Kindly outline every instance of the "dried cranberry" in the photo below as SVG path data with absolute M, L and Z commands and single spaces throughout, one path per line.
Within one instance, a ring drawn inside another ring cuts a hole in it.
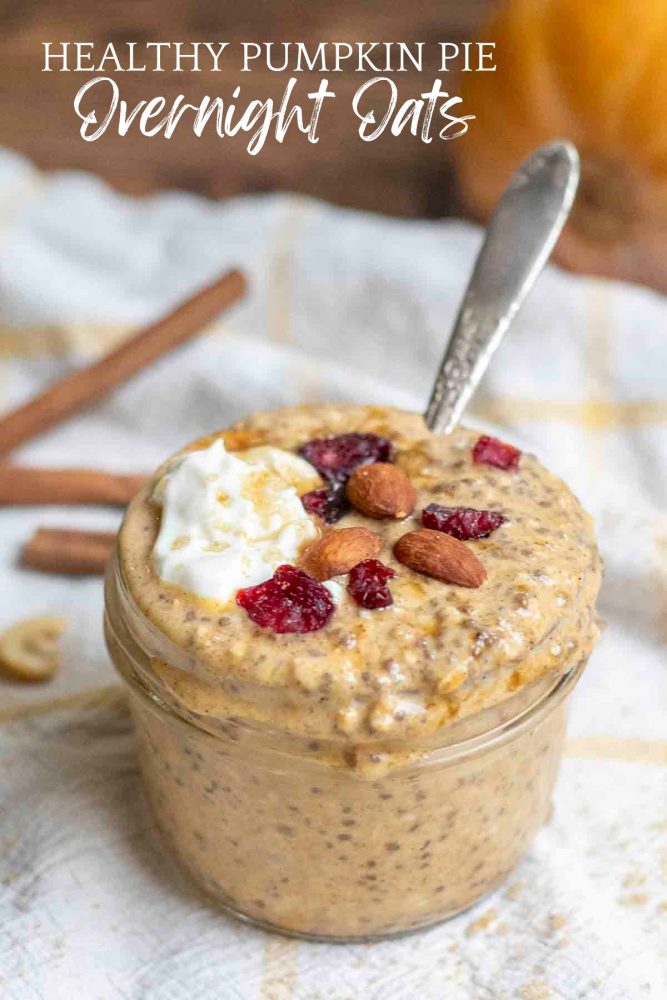
M 290 565 L 280 565 L 272 578 L 258 585 L 238 590 L 236 597 L 237 603 L 244 608 L 253 622 L 261 627 L 269 628 L 278 633 L 303 633 L 318 630 L 326 624 L 336 608 L 329 591 L 319 582 L 300 569 Z
M 393 458 L 393 446 L 389 440 L 371 433 L 355 433 L 357 432 L 311 440 L 299 448 L 299 454 L 317 469 L 323 477 L 331 482 L 345 482 L 357 466 L 378 462 L 391 462 Z
M 473 461 L 477 464 L 487 464 L 505 470 L 515 471 L 518 467 L 521 454 L 520 450 L 497 439 L 489 436 L 481 436 L 475 445 L 473 451 Z
M 304 508 L 307 512 L 325 519 L 327 507 L 327 500 L 330 492 L 326 486 L 309 492 L 301 496 L 301 500 Z
M 333 524 L 340 520 L 345 513 L 351 508 L 346 496 L 344 482 L 317 489 L 305 494 L 301 497 L 302 503 L 306 511 L 321 518 L 328 524 Z
M 502 525 L 506 519 L 502 514 L 489 510 L 479 510 L 463 507 L 450 508 L 435 504 L 430 504 L 422 511 L 422 523 L 424 527 L 443 532 L 463 541 L 485 537 Z
M 348 592 L 358 604 L 367 609 L 376 609 L 386 607 L 393 603 L 392 595 L 387 585 L 387 581 L 395 576 L 395 571 L 378 560 L 374 559 L 368 559 L 360 563 L 350 571 L 347 587 Z

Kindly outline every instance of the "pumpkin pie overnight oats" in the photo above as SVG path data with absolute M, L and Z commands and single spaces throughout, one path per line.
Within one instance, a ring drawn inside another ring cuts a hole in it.
M 153 813 L 167 844 L 204 890 L 236 914 L 271 927 L 304 936 L 351 939 L 399 933 L 443 919 L 469 906 L 507 876 L 547 816 L 562 748 L 565 704 L 597 637 L 595 605 L 601 569 L 590 520 L 570 491 L 531 455 L 463 428 L 445 437 L 429 433 L 420 416 L 392 409 L 333 405 L 285 409 L 258 415 L 189 446 L 167 462 L 128 508 L 107 582 L 106 638 L 115 664 L 129 685 L 143 776 Z

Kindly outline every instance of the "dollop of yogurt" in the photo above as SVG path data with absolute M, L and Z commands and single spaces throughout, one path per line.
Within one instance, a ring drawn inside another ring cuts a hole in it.
M 311 465 L 292 453 L 273 447 L 259 447 L 232 453 L 227 451 L 221 438 L 206 448 L 185 453 L 170 462 L 154 489 L 153 500 L 161 509 L 161 521 L 153 552 L 154 565 L 160 578 L 198 596 L 226 603 L 233 599 L 240 588 L 257 584 L 270 578 L 280 564 L 296 562 L 303 547 L 317 538 L 319 533 L 314 520 L 303 508 L 299 495 L 321 484 Z

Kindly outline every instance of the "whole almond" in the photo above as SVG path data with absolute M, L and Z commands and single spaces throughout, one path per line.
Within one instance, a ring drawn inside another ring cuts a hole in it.
M 477 588 L 485 581 L 487 574 L 483 565 L 473 551 L 462 542 L 445 533 L 429 529 L 420 529 L 408 533 L 399 538 L 394 547 L 394 554 L 399 561 L 414 571 L 454 585 Z
M 326 580 L 335 576 L 348 573 L 357 564 L 378 554 L 382 546 L 381 538 L 374 532 L 362 527 L 351 527 L 330 531 L 307 549 L 302 556 L 301 565 L 304 570 L 319 580 Z
M 352 474 L 347 484 L 346 493 L 349 500 L 356 509 L 367 516 L 378 519 L 391 517 L 401 519 L 412 513 L 416 503 L 416 490 L 407 475 L 398 467 L 389 463 L 377 463 L 358 467 Z

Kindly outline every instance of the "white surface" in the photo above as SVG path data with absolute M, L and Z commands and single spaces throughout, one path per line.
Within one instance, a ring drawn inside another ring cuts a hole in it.
M 609 625 L 573 700 L 569 749 L 557 791 L 555 815 L 507 885 L 470 913 L 414 938 L 372 946 L 330 947 L 292 942 L 235 924 L 200 902 L 155 848 L 138 789 L 128 722 L 122 709 L 77 700 L 37 710 L 38 702 L 113 682 L 100 632 L 101 582 L 56 580 L 12 568 L 17 548 L 38 523 L 109 526 L 117 517 L 105 510 L 0 510 L 1 627 L 31 613 L 64 613 L 70 621 L 65 668 L 49 689 L 0 688 L 0 925 L 0 993 L 9 1000 L 185 1000 L 624 1000 L 667 996 L 667 742 L 667 302 L 650 291 L 576 278 L 552 269 L 545 274 L 495 360 L 469 421 L 498 428 L 566 478 L 596 518 L 607 570 L 600 608 Z M 149 469 L 188 440 L 257 408 L 326 398 L 422 407 L 481 236 L 468 224 L 403 222 L 355 213 L 284 195 L 211 204 L 179 193 L 136 202 L 112 193 L 93 178 L 73 174 L 43 179 L 16 156 L 0 156 L 0 305 L 4 322 L 27 332 L 0 329 L 2 405 L 16 403 L 129 327 L 149 319 L 231 263 L 249 269 L 253 294 L 209 332 L 124 387 L 110 399 L 22 449 L 21 458 L 42 464 L 86 463 L 118 469 Z

